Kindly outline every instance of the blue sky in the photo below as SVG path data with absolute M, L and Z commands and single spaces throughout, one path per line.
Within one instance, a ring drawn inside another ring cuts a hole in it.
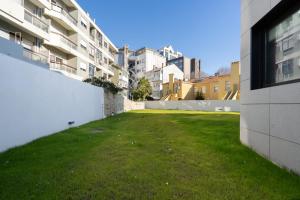
M 195 57 L 201 59 L 202 63 L 202 69 L 206 72 L 212 74 L 220 67 L 229 67 L 231 61 L 239 60 L 240 54 L 240 0 L 76 0 L 84 9 L 90 13 L 91 17 L 96 19 L 96 22 L 116 46 L 120 47 L 127 43 L 131 49 L 137 49 L 145 46 L 156 49 L 169 44 L 189 57 Z

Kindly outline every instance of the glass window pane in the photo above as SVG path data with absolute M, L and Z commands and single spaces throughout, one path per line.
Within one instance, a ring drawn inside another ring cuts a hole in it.
M 300 67 L 299 63 L 300 59 L 300 10 L 299 10 L 288 17 L 269 30 L 267 34 L 268 35 L 267 48 L 267 80 L 267 84 L 279 83 L 300 78 Z

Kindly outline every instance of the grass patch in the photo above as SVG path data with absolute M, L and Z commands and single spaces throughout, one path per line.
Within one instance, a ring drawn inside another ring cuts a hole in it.
M 67 130 L 48 137 L 42 138 L 31 143 L 0 154 L 0 199 L 135 199 L 281 199 L 300 199 L 300 178 L 297 176 L 277 167 L 239 143 L 239 113 L 218 113 L 183 111 L 144 110 L 126 113 Z

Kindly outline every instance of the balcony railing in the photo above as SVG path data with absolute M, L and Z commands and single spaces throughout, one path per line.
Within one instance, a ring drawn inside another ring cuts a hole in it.
M 50 68 L 60 70 L 62 70 L 72 74 L 76 74 L 77 70 L 76 67 L 73 67 L 63 63 L 54 62 L 50 62 Z
M 32 50 L 24 49 L 23 53 L 24 57 L 25 57 L 31 60 L 40 62 L 44 64 L 48 64 L 48 57 L 46 56 L 33 51 Z
M 65 36 L 59 33 L 55 32 L 51 32 L 51 34 L 54 34 L 57 38 L 58 39 L 63 43 L 69 47 L 75 50 L 77 49 L 77 44 L 72 41 Z
M 49 25 L 45 22 L 39 18 L 29 11 L 25 9 L 24 15 L 24 19 L 28 22 L 39 28 L 44 31 L 48 33 L 49 29 Z
M 72 16 L 70 15 L 68 11 L 67 11 L 63 8 L 57 5 L 53 4 L 50 5 L 53 7 L 51 7 L 53 11 L 60 13 L 63 15 L 70 21 L 75 25 L 77 26 L 78 21 Z

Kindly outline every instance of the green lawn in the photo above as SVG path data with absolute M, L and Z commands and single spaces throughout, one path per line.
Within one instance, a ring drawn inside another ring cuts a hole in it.
M 239 114 L 233 113 L 226 114 L 183 111 L 170 111 L 146 110 L 121 114 L 101 121 L 97 121 L 77 128 L 73 128 L 54 135 L 37 140 L 27 145 L 12 149 L 0 155 L 0 198 L 5 200 L 12 199 L 22 200 L 29 199 L 80 199 L 84 200 L 95 199 L 207 199 L 257 199 L 261 200 L 272 199 L 300 199 L 300 177 L 279 168 L 239 143 Z

